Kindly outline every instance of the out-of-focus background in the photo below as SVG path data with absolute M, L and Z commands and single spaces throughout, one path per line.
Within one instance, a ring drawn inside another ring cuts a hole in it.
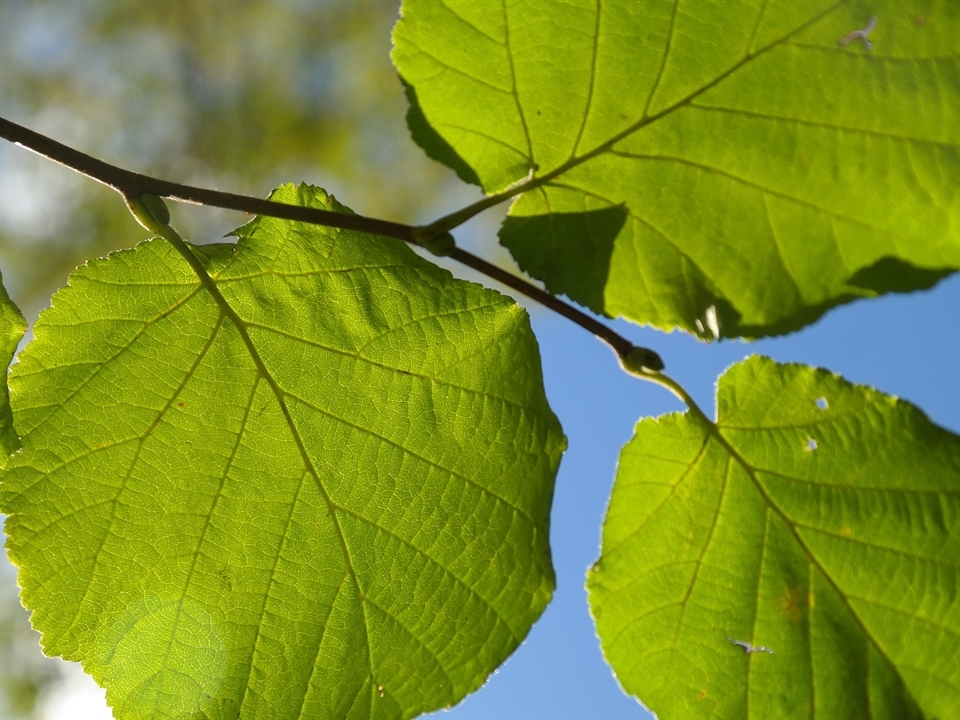
M 234 1 L 129 2 L 125 0 L 0 1 L 0 115 L 117 165 L 179 182 L 262 196 L 279 183 L 304 181 L 323 186 L 357 212 L 405 222 L 426 222 L 477 199 L 480 193 L 428 158 L 410 141 L 404 124 L 405 100 L 388 56 L 397 0 Z M 639 417 L 682 409 L 669 394 L 620 373 L 611 353 L 579 328 L 536 307 L 529 307 L 541 345 L 548 396 L 571 442 L 557 481 L 551 538 L 559 583 L 556 598 L 520 649 L 480 691 L 441 718 L 648 718 L 638 702 L 623 695 L 602 658 L 585 603 L 584 572 L 597 555 L 600 527 L 619 451 Z M 956 377 L 960 278 L 953 277 L 928 292 L 859 303 L 833 311 L 817 325 L 785 338 L 757 343 L 706 345 L 679 333 L 665 335 L 617 321 L 617 330 L 661 352 L 671 372 L 706 409 L 712 407 L 713 382 L 726 366 L 752 352 L 818 365 L 916 402 L 941 425 L 960 432 L 960 380 Z M 0 266 L 6 286 L 31 323 L 75 265 L 146 238 L 114 192 L 5 142 L 0 142 Z M 17 599 L 13 568 L 0 565 L 0 718 L 110 718 L 100 690 L 74 666 L 44 657 Z M 192 242 L 216 242 L 245 219 L 236 213 L 192 206 L 174 206 L 173 221 Z M 504 208 L 491 210 L 456 232 L 459 243 L 502 265 L 514 267 L 494 237 Z M 453 273 L 474 281 L 482 279 L 450 264 Z

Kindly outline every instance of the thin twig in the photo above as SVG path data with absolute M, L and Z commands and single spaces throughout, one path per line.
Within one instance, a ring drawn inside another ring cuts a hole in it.
M 120 168 L 95 158 L 3 118 L 0 118 L 0 136 L 25 148 L 112 188 L 124 196 L 135 197 L 147 193 L 183 202 L 235 210 L 244 212 L 375 234 L 398 239 L 413 243 L 412 226 L 357 215 L 284 204 L 254 197 L 194 187 L 162 180 Z
M 354 214 L 349 214 L 279 203 L 270 200 L 194 187 L 162 180 L 120 168 L 81 152 L 22 126 L 0 117 L 0 137 L 10 141 L 112 188 L 126 198 L 137 198 L 146 193 L 178 201 L 235 210 L 247 213 L 363 232 L 398 239 L 414 245 L 418 244 L 415 227 Z M 641 353 L 646 359 L 645 366 L 655 371 L 663 368 L 662 361 L 654 351 L 636 347 L 621 335 L 560 299 L 482 259 L 460 248 L 454 248 L 449 257 L 521 293 L 579 325 L 609 345 L 623 362 L 629 354 L 636 358 Z
M 449 257 L 495 280 L 524 294 L 550 309 L 578 324 L 605 342 L 621 357 L 635 348 L 631 342 L 608 327 L 552 295 L 532 285 L 502 269 L 460 248 L 455 248 Z

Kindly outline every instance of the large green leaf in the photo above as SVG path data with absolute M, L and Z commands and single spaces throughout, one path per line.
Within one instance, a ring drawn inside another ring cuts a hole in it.
M 709 316 L 719 316 L 718 335 L 753 337 L 788 332 L 816 319 L 829 308 L 858 297 L 927 287 L 960 264 L 960 4 L 949 0 L 712 0 L 568 0 L 552 2 L 403 0 L 403 16 L 394 33 L 394 60 L 421 116 L 436 129 L 432 136 L 417 125 L 414 139 L 465 177 L 463 163 L 475 172 L 485 191 L 526 191 L 514 205 L 500 235 L 524 270 L 593 310 L 668 329 L 676 327 L 711 335 Z M 840 47 L 837 40 L 866 25 L 876 15 L 871 52 L 859 38 Z
M 48 653 L 82 661 L 120 717 L 402 718 L 450 705 L 478 687 L 519 643 L 550 599 L 554 581 L 547 542 L 553 480 L 565 440 L 543 394 L 537 346 L 524 311 L 505 296 L 451 277 L 395 241 L 265 218 L 243 227 L 239 244 L 197 248 L 223 299 L 240 318 L 236 322 L 169 244 L 158 239 L 79 268 L 36 325 L 36 338 L 22 354 L 11 377 L 14 415 L 25 446 L 4 478 L 2 498 L 12 561 L 19 566 L 22 595 Z M 277 190 L 274 200 L 347 211 L 313 188 Z
M 692 412 L 642 420 L 623 452 L 603 532 L 602 556 L 587 576 L 591 606 L 606 656 L 624 687 L 664 718 L 864 718 L 957 717 L 960 713 L 960 620 L 960 438 L 932 424 L 916 407 L 820 370 L 754 357 L 728 370 L 719 381 L 716 425 Z M 748 653 L 735 640 L 774 651 Z

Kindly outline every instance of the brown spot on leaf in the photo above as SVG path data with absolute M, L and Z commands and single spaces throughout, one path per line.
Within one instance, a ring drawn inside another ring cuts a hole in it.
M 793 622 L 799 622 L 803 617 L 807 609 L 806 602 L 806 595 L 801 587 L 793 587 L 788 589 L 781 598 L 781 608 L 786 616 Z
M 698 692 L 697 697 L 698 700 L 703 700 L 707 695 L 707 690 L 703 689 Z
M 852 535 L 852 529 L 848 526 L 843 526 L 840 531 L 840 535 L 844 537 L 848 537 Z

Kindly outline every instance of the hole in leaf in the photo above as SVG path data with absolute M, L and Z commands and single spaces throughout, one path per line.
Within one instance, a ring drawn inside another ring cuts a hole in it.
M 818 444 L 816 440 L 812 438 L 807 438 L 807 444 L 805 450 L 810 452 L 814 451 L 818 448 Z
M 704 311 L 702 318 L 695 319 L 695 325 L 699 333 L 707 338 L 711 337 L 715 340 L 719 340 L 722 327 L 720 319 L 718 315 L 716 305 L 711 304 Z
M 821 397 L 816 400 L 816 404 L 818 408 L 823 409 L 828 409 L 828 403 L 825 397 Z

